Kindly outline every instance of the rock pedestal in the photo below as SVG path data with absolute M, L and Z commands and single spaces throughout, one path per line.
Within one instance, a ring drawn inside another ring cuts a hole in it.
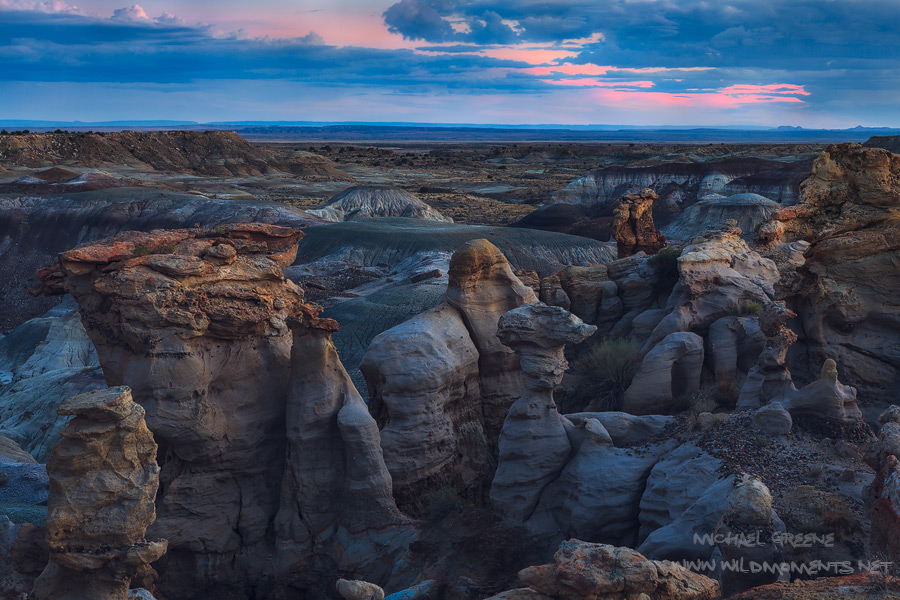
M 140 568 L 159 559 L 166 551 L 167 541 L 145 541 L 146 530 L 155 518 L 154 502 L 159 482 L 159 468 L 155 462 L 157 446 L 144 422 L 144 410 L 132 401 L 130 390 L 126 386 L 83 394 L 66 400 L 59 406 L 59 414 L 74 417 L 63 433 L 63 440 L 53 449 L 47 467 L 50 478 L 50 495 L 48 500 L 47 541 L 50 548 L 50 562 L 35 583 L 33 595 L 39 600 L 126 600 L 131 580 Z
M 560 383 L 568 365 L 563 354 L 564 344 L 581 342 L 596 331 L 596 327 L 586 324 L 563 308 L 538 303 L 524 305 L 505 314 L 499 321 L 498 336 L 503 343 L 517 352 L 526 378 L 524 394 L 511 407 L 504 423 L 499 442 L 500 456 L 490 495 L 493 506 L 513 522 L 523 522 L 533 511 L 544 488 L 563 468 L 572 450 L 563 421 L 553 400 L 553 388 Z
M 619 203 L 614 212 L 615 219 L 611 226 L 612 237 L 617 241 L 619 259 L 644 251 L 648 254 L 655 254 L 666 245 L 666 240 L 664 235 L 656 229 L 653 221 L 652 210 L 654 201 L 658 200 L 658 195 L 651 189 L 647 188 L 638 193 L 624 195 L 619 199 Z

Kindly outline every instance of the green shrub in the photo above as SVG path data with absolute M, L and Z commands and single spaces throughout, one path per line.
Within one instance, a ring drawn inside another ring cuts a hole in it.
M 151 254 L 151 251 L 149 247 L 140 245 L 134 247 L 133 252 L 133 256 L 138 257 L 142 257 Z
M 176 245 L 174 244 L 168 244 L 163 247 L 164 254 L 165 253 L 170 254 L 174 253 L 176 249 Z
M 640 357 L 636 346 L 630 339 L 607 337 L 595 342 L 584 351 L 573 368 L 573 372 L 581 376 L 582 382 L 577 389 L 572 392 L 566 400 L 563 412 L 578 412 L 593 403 L 593 409 L 602 411 L 609 410 L 618 410 L 621 406 L 625 392 L 635 375 L 640 362 Z
M 742 315 L 758 315 L 761 311 L 763 307 L 763 303 L 755 300 L 748 300 L 750 299 L 744 301 L 741 312 Z

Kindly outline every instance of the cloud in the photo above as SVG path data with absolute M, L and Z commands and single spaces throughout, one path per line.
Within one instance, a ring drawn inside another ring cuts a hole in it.
M 0 0 L 0 10 L 12 10 L 35 11 L 45 13 L 60 13 L 79 14 L 81 11 L 77 6 L 69 4 L 61 0 L 40 1 L 16 0 Z
M 112 20 L 121 21 L 135 21 L 139 22 L 144 21 L 149 21 L 150 19 L 143 8 L 138 3 L 128 8 L 115 9 L 111 18 Z

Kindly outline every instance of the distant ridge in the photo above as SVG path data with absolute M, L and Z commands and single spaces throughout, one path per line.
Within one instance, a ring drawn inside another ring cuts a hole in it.
M 900 135 L 900 129 L 858 126 L 850 129 L 807 129 L 795 126 L 765 127 L 708 127 L 592 125 L 523 125 L 347 122 L 343 123 L 299 122 L 280 121 L 276 122 L 250 121 L 203 123 L 188 121 L 141 121 L 69 122 L 1 120 L 0 129 L 15 130 L 27 129 L 39 133 L 61 129 L 74 132 L 90 131 L 113 132 L 128 130 L 150 131 L 171 130 L 202 131 L 235 131 L 250 141 L 319 142 L 497 142 L 504 143 L 548 142 L 623 143 L 806 143 L 821 144 L 847 142 L 863 142 L 875 135 Z

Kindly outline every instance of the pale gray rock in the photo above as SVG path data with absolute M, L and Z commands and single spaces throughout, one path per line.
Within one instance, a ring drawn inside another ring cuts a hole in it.
M 699 335 L 688 332 L 677 332 L 670 334 L 645 355 L 638 371 L 625 394 L 623 408 L 625 412 L 641 415 L 667 413 L 672 409 L 672 402 L 678 396 L 695 394 L 699 389 L 704 356 L 703 340 Z
M 606 412 L 590 412 L 566 414 L 566 418 L 576 425 L 580 425 L 588 419 L 596 419 L 608 433 L 614 445 L 621 446 L 632 444 L 652 437 L 660 433 L 669 425 L 675 422 L 675 417 L 659 415 L 644 415 L 640 416 L 618 411 L 608 411 Z
M 0 436 L 0 464 L 20 463 L 31 464 L 38 464 L 32 455 L 25 451 L 13 440 L 4 436 Z
M 623 545 L 634 545 L 637 540 L 639 506 L 648 476 L 663 452 L 672 446 L 657 446 L 646 452 L 629 449 L 615 448 L 600 436 L 588 435 L 556 479 L 544 491 L 527 526 L 532 533 L 539 536 L 570 537 L 612 540 Z
M 596 331 L 596 327 L 585 324 L 575 316 L 561 308 L 540 303 L 530 303 L 508 312 L 499 321 L 497 334 L 502 343 L 516 350 L 525 378 L 525 392 L 510 408 L 499 437 L 499 464 L 491 487 L 490 498 L 493 506 L 511 521 L 522 523 L 532 514 L 543 490 L 562 470 L 572 450 L 562 416 L 558 412 L 552 396 L 553 388 L 559 384 L 568 365 L 563 354 L 564 344 L 581 342 Z
M 754 425 L 762 432 L 773 435 L 785 435 L 789 433 L 793 425 L 791 414 L 785 408 L 781 402 L 774 401 L 762 407 L 755 411 L 753 417 Z
M 63 399 L 106 386 L 93 346 L 84 329 L 73 303 L 65 302 L 61 306 L 48 312 L 45 316 L 25 322 L 0 340 L 0 436 L 6 436 L 41 461 L 46 462 L 52 448 L 60 439 L 60 434 L 70 419 L 56 414 L 56 408 Z
M 277 538 L 294 541 L 317 551 L 330 553 L 335 560 L 345 560 L 351 545 L 354 555 L 368 555 L 368 559 L 355 567 L 362 570 L 376 563 L 392 565 L 412 525 L 396 506 L 392 493 L 391 476 L 384 462 L 377 425 L 340 362 L 328 330 L 293 320 L 291 327 L 294 338 L 285 419 L 287 435 L 287 455 L 280 505 L 274 522 Z M 373 531 L 396 533 L 397 542 L 386 547 L 375 544 L 369 533 Z
M 761 256 L 749 248 L 740 236 L 741 230 L 736 228 L 713 232 L 710 239 L 686 247 L 678 260 L 679 279 L 666 304 L 669 314 L 662 319 L 642 348 L 642 353 L 647 353 L 663 339 L 673 332 L 690 331 L 703 335 L 714 322 L 723 317 L 741 315 L 746 309 L 748 302 L 767 303 L 774 295 L 773 285 L 779 280 L 779 272 L 774 262 Z
M 711 536 L 725 511 L 726 503 L 736 481 L 736 477 L 732 475 L 717 481 L 708 487 L 693 504 L 670 523 L 650 533 L 637 548 L 640 553 L 657 560 L 708 560 L 716 547 Z
M 738 193 L 726 197 L 712 196 L 703 199 L 684 210 L 670 223 L 661 229 L 668 239 L 689 240 L 702 235 L 708 230 L 721 227 L 730 220 L 734 220 L 747 238 L 754 238 L 757 230 L 782 205 L 756 193 Z
M 646 487 L 640 501 L 640 513 L 639 518 L 641 527 L 640 538 L 645 538 L 652 532 L 673 522 L 702 496 L 705 490 L 718 480 L 718 470 L 722 465 L 722 461 L 712 456 L 692 443 L 688 443 L 667 454 L 654 466 L 647 480 Z
M 458 311 L 443 303 L 375 337 L 360 366 L 369 386 L 369 409 L 381 426 L 381 442 L 386 464 L 391 474 L 395 492 L 402 496 L 416 493 L 419 482 L 440 474 L 439 479 L 464 490 L 490 471 L 491 458 L 484 432 L 478 369 L 479 354 Z
M 761 332 L 757 317 L 734 317 L 724 317 L 716 321 L 710 326 L 706 341 L 707 352 L 706 354 L 707 362 L 713 371 L 718 386 L 730 386 L 739 391 L 746 376 L 756 363 L 765 343 L 765 337 Z
M 397 187 L 382 185 L 362 185 L 348 188 L 332 198 L 324 206 L 306 211 L 312 215 L 332 222 L 349 221 L 385 217 L 402 217 L 452 223 L 452 219 L 443 215 L 410 193 Z

